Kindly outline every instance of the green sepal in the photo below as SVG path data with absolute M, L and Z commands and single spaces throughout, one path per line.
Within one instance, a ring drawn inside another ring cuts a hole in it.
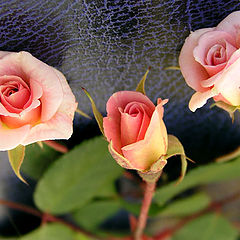
M 176 70 L 180 71 L 181 70 L 179 66 L 168 66 L 170 67 L 166 67 L 165 70 Z
M 92 106 L 92 110 L 95 118 L 98 124 L 99 128 L 103 135 L 104 135 L 103 122 L 103 117 L 102 115 L 98 110 L 95 103 L 92 98 L 88 92 L 85 88 L 82 88 L 85 93 L 89 99 L 90 101 Z
M 18 145 L 17 147 L 11 150 L 8 150 L 8 155 L 9 161 L 14 172 L 18 178 L 22 181 L 27 184 L 27 183 L 23 178 L 20 173 L 20 168 L 24 159 L 25 151 L 25 146 L 22 145 Z
M 211 105 L 211 108 L 215 106 L 216 106 L 228 112 L 232 120 L 233 123 L 234 121 L 234 115 L 235 111 L 240 109 L 240 106 L 233 106 L 221 101 L 219 101 Z
M 142 94 L 146 95 L 145 90 L 145 81 L 148 74 L 151 68 L 150 66 L 140 81 L 137 86 L 136 91 L 139 92 L 144 93 Z
M 152 172 L 150 171 L 146 172 L 138 171 L 139 176 L 146 182 L 149 183 L 156 183 L 160 177 L 162 173 L 162 171 L 156 172 Z
M 85 113 L 81 110 L 78 108 L 75 110 L 75 112 L 84 117 L 90 119 L 92 119 L 89 115 Z
M 176 155 L 180 155 L 181 157 L 181 163 L 182 165 L 181 170 L 181 174 L 179 178 L 178 183 L 180 183 L 183 179 L 186 173 L 187 165 L 187 159 L 188 159 L 185 154 L 184 149 L 181 143 L 178 139 L 178 138 L 172 135 L 168 135 L 168 147 L 166 155 L 164 157 L 166 160 L 171 157 Z
M 216 162 L 220 163 L 229 161 L 234 159 L 240 156 L 240 147 L 238 147 L 238 148 L 231 152 L 219 157 L 215 159 L 215 163 Z

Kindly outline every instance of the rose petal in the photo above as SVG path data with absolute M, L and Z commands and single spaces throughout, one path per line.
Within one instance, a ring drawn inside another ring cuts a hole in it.
M 11 54 L 11 52 L 5 51 L 0 51 L 0 59 L 9 54 Z
M 134 104 L 138 111 L 139 112 L 135 115 L 137 116 L 132 116 L 131 114 L 120 111 L 121 113 L 121 140 L 122 146 L 128 145 L 135 142 L 143 139 L 144 137 L 150 121 L 150 119 L 146 112 L 145 108 L 147 108 L 148 107 L 144 104 L 133 102 L 127 105 L 128 106 L 129 105 L 134 106 Z
M 24 81 L 28 83 L 32 81 L 38 81 L 39 84 L 41 84 L 43 90 L 43 94 L 41 98 L 42 113 L 41 120 L 44 121 L 51 119 L 56 112 L 60 105 L 62 101 L 63 97 L 63 90 L 59 79 L 52 67 L 50 67 L 46 64 L 37 59 L 27 52 L 20 52 L 18 53 L 12 53 L 5 56 L 0 60 L 0 75 L 13 75 L 21 77 Z
M 28 100 L 29 100 L 30 94 L 29 90 L 25 88 L 26 89 L 23 89 L 10 95 L 9 97 L 5 97 L 6 101 L 14 107 L 20 109 L 22 109 Z
M 70 118 L 65 114 L 58 112 L 50 120 L 44 123 L 37 124 L 36 126 L 32 127 L 29 133 L 22 143 L 22 145 L 26 145 L 39 141 L 49 140 L 64 139 L 68 139 L 72 136 L 73 128 L 72 119 Z
M 158 105 L 155 110 L 153 114 L 148 128 L 144 139 L 135 143 L 126 146 L 122 148 L 123 156 L 128 159 L 132 166 L 137 169 L 142 171 L 150 168 L 153 163 L 159 159 L 162 155 L 166 154 L 167 148 L 167 133 L 165 125 L 161 117 L 162 115 L 162 105 Z
M 218 95 L 219 94 L 212 89 L 209 90 L 202 93 L 201 92 L 197 92 L 192 96 L 190 101 L 189 104 L 189 109 L 194 112 L 195 112 L 197 108 L 201 108 L 205 103 L 206 105 L 207 100 L 210 99 L 210 98 Z
M 2 121 L 9 127 L 12 128 L 18 128 L 22 126 L 27 124 L 34 125 L 40 121 L 41 113 L 41 108 L 40 106 L 36 108 L 35 108 L 28 112 L 24 112 L 24 115 L 23 113 L 19 114 L 20 115 L 16 117 L 6 116 L 1 116 Z
M 59 107 L 57 112 L 52 119 L 44 123 L 41 123 L 35 126 L 31 129 L 29 134 L 23 143 L 25 145 L 38 141 L 50 140 L 59 139 L 69 139 L 72 134 L 73 130 L 73 124 L 72 122 L 77 105 L 75 98 L 63 74 L 56 69 L 52 68 L 55 73 L 58 77 L 62 85 L 63 89 L 63 96 L 64 100 Z
M 30 129 L 30 125 L 25 125 L 21 127 L 13 129 L 9 129 L 2 126 L 0 126 L 0 140 L 1 138 L 0 145 L 0 151 L 10 150 L 13 149 L 22 143 L 22 142 L 28 134 Z
M 65 77 L 61 72 L 54 68 L 52 68 L 55 73 L 60 81 L 63 91 L 63 100 L 60 105 L 58 109 L 58 112 L 65 114 L 67 117 L 71 119 L 71 121 L 73 120 L 75 112 L 76 109 L 78 104 L 77 103 L 74 95 L 73 94 L 71 89 Z
M 201 81 L 209 78 L 209 75 L 201 64 L 195 61 L 195 59 L 193 55 L 193 51 L 196 46 L 197 46 L 199 37 L 203 34 L 207 32 L 211 31 L 215 28 L 204 28 L 191 33 L 188 38 L 186 38 L 185 42 L 181 50 L 179 58 L 179 63 L 181 70 L 183 76 L 187 84 L 192 88 L 197 91 L 204 91 L 207 90 L 200 85 Z
M 226 69 L 224 71 L 221 76 L 221 80 L 220 78 L 215 84 L 215 86 L 219 93 L 221 93 L 223 97 L 233 105 L 236 106 L 240 105 L 240 68 L 239 70 L 240 62 L 240 58 L 237 60 Z
M 237 35 L 238 33 L 239 35 L 240 21 L 240 11 L 235 11 L 229 15 L 224 19 L 217 25 L 216 30 L 220 31 L 224 31 L 228 33 L 236 39 Z
M 232 51 L 237 49 L 234 46 L 235 42 L 234 38 L 232 36 L 225 32 L 219 31 L 210 31 L 203 34 L 201 35 L 198 40 L 198 45 L 194 48 L 193 53 L 195 60 L 199 62 L 205 68 L 209 75 L 210 76 L 212 76 L 222 70 L 225 66 L 225 64 L 217 65 L 215 66 L 207 64 L 205 60 L 209 50 L 211 49 L 211 47 L 217 44 L 225 47 L 228 46 L 228 51 Z M 228 45 L 225 43 L 228 42 Z M 208 58 L 210 58 L 209 55 Z
M 107 103 L 107 117 L 103 118 L 103 122 L 104 132 L 106 137 L 109 142 L 112 141 L 113 147 L 117 152 L 121 154 L 122 153 L 121 149 L 122 145 L 121 142 L 120 123 L 121 113 L 119 112 L 119 108 L 124 109 L 127 104 L 131 102 L 137 102 L 145 104 L 148 108 L 147 112 L 148 116 L 151 116 L 155 108 L 154 104 L 151 101 L 148 97 L 143 94 L 139 92 L 129 91 L 119 91 L 121 92 L 114 93 L 109 99 Z

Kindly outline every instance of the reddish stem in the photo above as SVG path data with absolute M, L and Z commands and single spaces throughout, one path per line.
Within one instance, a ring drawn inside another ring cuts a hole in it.
M 43 141 L 45 144 L 59 152 L 63 153 L 67 153 L 69 151 L 67 147 L 61 144 L 56 142 L 57 141 L 50 140 L 47 140 Z
M 146 186 L 144 196 L 144 200 L 143 198 L 141 210 L 136 229 L 134 236 L 134 240 L 141 240 L 144 229 L 146 225 L 147 218 L 149 209 L 151 204 L 156 184 L 157 183 L 146 182 Z
M 42 222 L 43 224 L 47 222 L 57 222 L 62 224 L 70 228 L 75 231 L 85 235 L 94 239 L 99 239 L 101 238 L 97 237 L 86 231 L 81 229 L 78 227 L 59 218 L 47 213 L 43 213 L 35 209 L 22 204 L 17 203 L 1 199 L 0 200 L 0 205 L 3 205 L 9 207 L 9 208 L 25 212 L 26 213 L 33 215 L 42 219 L 43 220 Z

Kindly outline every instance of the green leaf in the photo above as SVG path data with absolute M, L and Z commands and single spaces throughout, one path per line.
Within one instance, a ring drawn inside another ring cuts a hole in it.
M 229 180 L 240 177 L 239 173 L 240 171 L 240 157 L 235 160 L 223 163 L 214 163 L 203 166 L 201 166 L 189 171 L 180 185 L 176 185 L 176 181 L 161 187 L 161 188 L 156 190 L 154 199 L 159 205 L 163 205 L 169 200 L 178 194 L 190 188 L 195 187 L 199 185 L 215 182 Z
M 58 158 L 63 155 L 61 153 L 56 151 L 52 148 L 46 145 L 47 144 L 42 144 L 42 148 L 37 144 L 31 144 L 26 146 L 26 152 L 24 161 L 21 167 L 22 171 L 30 177 L 36 180 L 38 180 L 43 174 L 50 165 Z
M 239 110 L 239 106 L 233 106 L 221 101 L 219 101 L 217 102 L 211 105 L 213 106 L 210 107 L 216 106 L 228 112 L 230 116 L 232 119 L 233 122 L 234 120 L 234 113 L 238 108 Z
M 35 203 L 41 210 L 57 214 L 66 213 L 82 206 L 88 202 L 93 198 L 98 196 L 98 191 L 102 190 L 121 175 L 123 170 L 112 158 L 108 151 L 107 142 L 101 137 L 98 137 L 84 142 L 79 145 L 69 152 L 65 154 L 50 166 L 38 183 L 34 196 Z
M 197 212 L 207 207 L 210 203 L 210 199 L 206 194 L 202 193 L 198 193 L 189 197 L 183 198 L 185 199 L 176 200 L 172 203 L 170 204 L 160 212 L 160 216 L 186 216 Z
M 145 90 L 145 81 L 148 74 L 151 68 L 149 67 L 148 69 L 140 81 L 137 86 L 136 91 L 143 93 L 145 95 L 146 95 Z
M 25 151 L 25 146 L 21 145 L 18 145 L 17 147 L 11 150 L 8 150 L 8 155 L 9 161 L 13 170 L 18 178 L 25 183 L 27 182 L 23 179 L 23 178 L 20 173 L 20 168 L 24 159 Z
M 103 117 L 102 115 L 98 110 L 94 101 L 91 96 L 85 88 L 82 88 L 85 93 L 89 99 L 91 103 L 92 107 L 92 110 L 96 120 L 98 124 L 100 130 L 103 135 L 104 135 L 103 122 Z
M 191 239 L 198 240 L 237 240 L 238 235 L 238 231 L 232 226 L 230 224 L 226 219 L 217 214 L 208 214 L 194 220 L 190 222 L 176 233 L 171 239 L 174 240 L 193 240 Z
M 115 183 L 113 182 L 109 182 L 109 183 L 104 185 L 104 188 L 98 190 L 97 193 L 97 197 L 103 198 L 107 198 L 116 197 L 117 195 L 117 191 L 115 185 Z
M 26 235 L 19 238 L 19 240 L 90 240 L 90 238 L 80 233 L 78 233 L 65 226 L 61 224 L 55 223 L 49 223 L 51 224 L 46 224 L 42 226 L 30 233 Z
M 181 155 L 181 161 L 182 165 L 181 174 L 178 183 L 182 181 L 186 173 L 187 166 L 187 162 L 185 154 L 184 149 L 180 141 L 176 137 L 172 135 L 168 135 L 168 144 L 167 155 L 164 157 L 167 159 L 173 156 L 177 155 Z
M 96 230 L 103 221 L 112 216 L 120 209 L 120 205 L 118 201 L 112 200 L 101 200 L 93 202 L 92 202 L 86 205 L 80 209 L 75 211 L 73 214 L 73 216 L 76 222 L 85 229 L 90 230 L 96 232 Z

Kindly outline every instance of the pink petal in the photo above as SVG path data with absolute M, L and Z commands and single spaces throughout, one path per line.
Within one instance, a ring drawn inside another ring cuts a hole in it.
M 193 55 L 193 51 L 196 46 L 197 46 L 199 37 L 205 33 L 213 30 L 215 28 L 206 28 L 204 29 L 200 29 L 196 31 L 191 33 L 188 38 L 186 38 L 185 42 L 181 50 L 179 58 L 179 63 L 181 70 L 183 76 L 187 84 L 192 88 L 197 91 L 205 91 L 205 87 L 204 89 L 200 84 L 202 80 L 206 80 L 210 77 L 202 65 L 196 61 Z
M 12 53 L 5 56 L 0 60 L 0 75 L 13 75 L 21 77 L 24 81 L 28 83 L 32 81 L 37 81 L 41 85 L 43 92 L 41 99 L 42 111 L 42 118 L 41 116 L 42 121 L 46 121 L 52 118 L 54 114 L 55 114 L 61 103 L 63 98 L 63 91 L 61 83 L 58 77 L 53 68 L 44 63 L 37 59 L 27 52 L 20 52 L 18 53 Z
M 74 117 L 75 111 L 78 105 L 71 89 L 65 77 L 61 72 L 54 68 L 52 68 L 55 73 L 57 76 L 62 86 L 63 94 L 63 100 L 60 105 L 58 109 L 58 112 L 60 112 L 66 115 L 72 121 Z
M 143 139 L 150 121 L 150 119 L 145 110 L 145 108 L 147 108 L 145 104 L 140 104 L 135 102 L 131 102 L 133 103 L 130 103 L 125 107 L 126 112 L 124 111 L 125 112 L 120 111 L 121 113 L 121 140 L 122 146 L 128 145 L 135 142 Z M 127 110 L 126 109 L 130 104 L 132 108 L 132 110 L 134 106 L 138 112 L 136 115 L 131 115 L 129 111 Z
M 208 91 L 210 88 L 210 87 L 214 86 L 214 85 L 218 80 L 219 79 L 221 78 L 221 74 L 222 74 L 224 70 L 223 70 L 219 72 L 208 79 L 201 82 L 201 85 L 205 88 L 209 88 Z
M 234 47 L 235 41 L 233 37 L 227 33 L 226 32 L 218 31 L 209 31 L 199 37 L 198 41 L 198 45 L 194 48 L 193 53 L 195 60 L 199 62 L 206 70 L 210 76 L 212 76 L 222 70 L 225 66 L 225 64 L 215 65 L 217 66 L 207 64 L 206 61 L 206 56 L 208 59 L 208 63 L 210 60 L 211 56 L 208 56 L 208 52 L 211 51 L 212 46 L 222 46 L 224 47 L 228 46 L 228 51 L 232 52 L 237 49 Z M 228 60 L 227 58 L 226 61 Z
M 10 150 L 13 149 L 23 142 L 23 141 L 28 134 L 30 129 L 30 125 L 25 125 L 21 127 L 13 129 L 6 128 L 2 126 L 0 126 L 0 140 L 1 138 L 0 145 L 0 151 Z
M 189 109 L 194 112 L 195 112 L 197 108 L 201 108 L 205 103 L 206 105 L 207 100 L 210 98 L 218 95 L 217 91 L 216 93 L 213 89 L 206 91 L 202 93 L 201 92 L 197 92 L 192 96 L 190 101 L 189 104 Z
M 41 112 L 41 108 L 40 106 L 36 108 L 35 108 L 30 111 L 26 112 L 23 112 L 16 117 L 8 116 L 1 116 L 1 118 L 2 122 L 8 126 L 8 127 L 13 128 L 18 128 L 24 125 L 26 125 L 31 124 L 29 125 L 34 125 L 39 122 L 40 122 Z
M 155 108 L 154 104 L 152 103 L 150 99 L 143 94 L 139 92 L 131 91 L 119 91 L 121 92 L 114 93 L 109 99 L 106 106 L 107 110 L 107 117 L 104 118 L 103 121 L 104 132 L 106 137 L 109 142 L 112 141 L 113 147 L 117 152 L 121 154 L 122 153 L 121 149 L 122 145 L 121 140 L 121 130 L 120 125 L 121 113 L 119 112 L 119 108 L 124 109 L 127 104 L 132 102 L 136 102 L 145 104 L 148 108 L 146 111 L 147 111 L 148 116 L 151 116 Z
M 155 110 L 153 114 L 148 128 L 144 139 L 135 143 L 126 146 L 122 148 L 123 155 L 131 164 L 135 169 L 143 171 L 149 169 L 153 163 L 157 161 L 162 155 L 166 154 L 167 148 L 167 133 L 165 125 L 161 117 L 162 113 L 162 105 L 158 105 Z
M 0 51 L 0 59 L 9 54 L 11 54 L 11 52 L 5 51 Z
M 59 139 L 68 139 L 71 137 L 73 130 L 73 119 L 75 111 L 77 107 L 77 104 L 74 96 L 63 74 L 56 69 L 52 68 L 55 73 L 60 81 L 63 88 L 63 99 L 64 99 L 58 109 L 58 111 L 53 117 L 53 118 L 46 122 L 37 125 L 32 127 L 29 134 L 23 143 L 25 145 L 38 141 L 50 140 Z
M 63 89 L 61 83 L 61 81 L 56 73 L 53 68 L 42 62 L 30 54 L 31 53 L 24 52 L 17 53 L 21 56 L 21 66 L 24 72 L 30 81 L 36 81 L 41 85 L 43 92 L 41 99 L 41 104 L 42 110 L 41 117 L 41 121 L 47 121 L 54 116 L 63 100 Z
M 233 63 L 226 69 L 224 71 L 221 76 L 221 80 L 220 78 L 215 85 L 215 86 L 219 93 L 221 93 L 223 97 L 233 105 L 236 106 L 240 105 L 240 66 L 240 58 Z
M 66 115 L 62 113 L 58 112 L 59 113 L 56 113 L 54 117 L 48 121 L 47 122 L 38 124 L 31 128 L 31 129 L 28 135 L 24 140 L 22 144 L 22 145 L 26 145 L 39 141 L 49 140 L 64 139 L 68 139 L 71 137 L 73 130 L 73 126 L 72 119 L 71 119 Z
M 240 32 L 239 33 L 240 23 L 240 11 L 235 11 L 229 15 L 224 19 L 220 22 L 216 28 L 216 30 L 220 31 L 224 31 L 228 33 L 236 39 L 237 39 L 237 36 Z M 237 47 L 239 47 L 238 45 Z
M 11 105 L 16 108 L 21 109 L 22 109 L 28 100 L 29 100 L 30 94 L 29 90 L 25 88 L 26 89 L 23 89 L 17 92 L 12 94 L 8 97 L 5 97 L 6 101 Z
M 108 146 L 109 151 L 112 156 L 121 167 L 128 169 L 135 169 L 127 159 L 122 156 L 122 155 L 115 151 L 115 150 L 112 146 L 112 142 L 110 142 Z

